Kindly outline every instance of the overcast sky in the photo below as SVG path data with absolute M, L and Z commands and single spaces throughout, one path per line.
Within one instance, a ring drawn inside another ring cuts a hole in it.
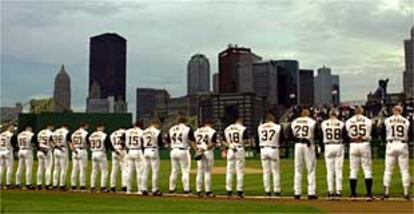
M 13 105 L 17 102 L 26 102 L 32 98 L 52 96 L 54 79 L 61 64 L 65 64 L 72 81 L 72 105 L 75 110 L 84 111 L 88 80 L 89 37 L 106 32 L 116 32 L 127 39 L 127 96 L 130 111 L 135 111 L 135 88 L 140 87 L 166 88 L 172 96 L 183 96 L 186 92 L 186 65 L 192 54 L 203 53 L 210 59 L 211 74 L 218 72 L 217 55 L 230 43 L 251 48 L 257 54 L 266 59 L 298 59 L 302 68 L 315 70 L 325 64 L 333 69 L 333 73 L 340 74 L 342 100 L 354 100 L 365 99 L 367 93 L 375 89 L 379 78 L 390 77 L 389 89 L 393 92 L 402 91 L 403 51 L 403 40 L 408 38 L 411 24 L 411 10 L 414 0 L 302 0 L 196 1 L 165 0 L 161 1 L 107 1 L 103 2 L 93 1 L 5 1 L 1 0 L 1 106 Z

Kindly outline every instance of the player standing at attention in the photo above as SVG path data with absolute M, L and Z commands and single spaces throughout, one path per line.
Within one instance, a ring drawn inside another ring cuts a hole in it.
M 60 128 L 54 131 L 52 137 L 54 150 L 53 152 L 54 160 L 53 183 L 53 188 L 56 189 L 58 188 L 63 191 L 67 191 L 66 186 L 66 179 L 68 164 L 68 143 L 70 135 L 68 130 L 67 125 L 63 124 Z
M 70 147 L 72 151 L 72 162 L 71 183 L 71 187 L 72 191 L 75 191 L 77 187 L 77 181 L 78 173 L 79 171 L 80 189 L 82 191 L 86 191 L 86 172 L 88 159 L 87 146 L 87 138 L 88 134 L 87 130 L 89 125 L 82 123 L 78 129 L 72 134 L 71 139 Z
M 282 126 L 275 123 L 275 119 L 273 115 L 269 114 L 266 118 L 265 123 L 259 125 L 258 130 L 258 139 L 260 151 L 260 155 L 262 164 L 263 172 L 263 183 L 266 196 L 270 197 L 272 195 L 271 190 L 271 186 L 270 182 L 272 173 L 273 179 L 273 190 L 274 196 L 280 196 L 281 187 L 280 186 L 280 168 L 279 149 L 281 140 L 283 140 L 283 131 Z
M 382 134 L 387 143 L 386 147 L 385 164 L 385 170 L 383 180 L 384 188 L 384 192 L 383 199 L 389 199 L 389 189 L 391 182 L 392 173 L 395 165 L 397 161 L 400 169 L 402 180 L 404 195 L 404 199 L 410 200 L 410 196 L 409 189 L 410 185 L 409 164 L 409 155 L 408 142 L 413 140 L 412 125 L 408 120 L 401 115 L 403 110 L 401 106 L 395 106 L 392 111 L 393 111 L 393 116 L 391 116 L 385 120 Z
M 30 190 L 34 189 L 32 185 L 32 179 L 33 157 L 33 150 L 32 141 L 34 134 L 32 131 L 32 128 L 28 126 L 25 130 L 18 135 L 17 140 L 19 149 L 18 156 L 19 159 L 18 166 L 16 174 L 16 188 L 19 189 L 21 188 L 21 179 L 24 168 L 25 166 L 26 189 Z
M 321 126 L 322 136 L 322 141 L 325 146 L 325 158 L 327 174 L 328 194 L 328 199 L 332 200 L 336 199 L 340 199 L 342 190 L 342 180 L 343 182 L 342 172 L 344 157 L 344 138 L 346 135 L 345 126 L 344 122 L 337 119 L 339 113 L 336 109 L 332 109 L 329 114 L 330 118 L 322 122 Z M 336 185 L 336 191 L 333 190 Z
M 128 147 L 128 175 L 127 190 L 127 194 L 130 194 L 132 190 L 132 177 L 135 171 L 136 175 L 137 189 L 138 194 L 142 194 L 142 164 L 143 160 L 142 145 L 142 138 L 143 132 L 140 126 L 142 125 L 138 122 L 136 122 L 133 128 L 128 129 L 125 134 L 126 144 L 127 149 Z
M 143 193 L 147 192 L 147 185 L 149 173 L 150 169 L 152 172 L 152 194 L 155 196 L 161 196 L 161 193 L 159 189 L 159 175 L 160 163 L 159 150 L 162 146 L 162 134 L 160 130 L 160 120 L 153 120 L 149 126 L 144 130 L 143 135 L 143 147 L 144 149 L 143 160 L 142 189 Z
M 90 186 L 91 193 L 95 191 L 96 178 L 99 169 L 101 173 L 100 192 L 107 192 L 107 187 L 106 189 L 107 184 L 108 172 L 107 153 L 106 153 L 108 149 L 113 149 L 112 145 L 109 140 L 106 133 L 104 132 L 105 128 L 103 124 L 96 124 L 96 131 L 92 133 L 89 137 L 89 146 L 92 153 L 92 159 L 91 157 L 92 164 L 92 168 Z
M 53 164 L 52 143 L 53 125 L 49 124 L 46 128 L 40 131 L 37 135 L 37 143 L 38 141 L 37 150 L 38 165 L 37 172 L 37 189 L 40 190 L 44 188 L 42 186 L 43 182 L 43 176 L 45 173 L 45 187 L 47 190 L 51 190 L 51 177 Z
M 13 165 L 14 163 L 13 150 L 16 146 L 16 138 L 14 133 L 15 129 L 14 125 L 11 124 L 7 126 L 7 130 L 1 133 L 0 136 L 0 190 L 2 189 L 2 185 L 3 175 L 4 171 L 6 171 L 6 189 L 11 189 L 12 187 Z
M 316 169 L 316 150 L 314 140 L 315 139 L 316 121 L 309 117 L 310 113 L 307 109 L 301 111 L 301 116 L 293 121 L 291 124 L 291 136 L 295 144 L 294 159 L 295 172 L 294 173 L 294 199 L 300 199 L 302 190 L 302 173 L 305 164 L 307 170 L 308 190 L 308 200 L 315 200 L 319 198 L 316 195 L 316 177 L 315 173 Z
M 192 129 L 187 124 L 186 126 L 187 120 L 185 117 L 179 117 L 177 121 L 178 124 L 170 128 L 168 135 L 168 141 L 170 145 L 171 149 L 170 155 L 171 163 L 171 172 L 169 182 L 169 193 L 176 193 L 176 182 L 178 175 L 180 168 L 181 170 L 182 180 L 184 192 L 186 194 L 190 194 L 190 173 L 191 163 L 190 146 L 193 141 L 194 143 L 194 135 Z
M 112 161 L 110 188 L 111 192 L 116 192 L 116 187 L 118 171 L 121 170 L 121 177 L 122 191 L 125 192 L 127 191 L 128 167 L 127 164 L 127 152 L 125 146 L 125 132 L 126 130 L 122 128 L 119 128 L 110 135 L 110 139 L 113 147 L 115 149 L 112 153 Z
M 207 121 L 203 127 L 201 127 L 194 132 L 195 140 L 195 145 L 193 145 L 196 151 L 202 154 L 201 159 L 197 161 L 197 165 L 196 188 L 197 194 L 200 198 L 202 195 L 202 187 L 204 182 L 205 189 L 205 193 L 206 197 L 214 197 L 214 195 L 211 191 L 211 177 L 212 169 L 214 165 L 214 150 L 216 143 L 217 139 L 217 135 L 216 130 L 213 129 L 213 121 Z
M 234 171 L 236 171 L 237 183 L 236 190 L 237 188 L 237 194 L 239 198 L 244 198 L 243 190 L 243 186 L 245 163 L 245 155 L 244 144 L 247 144 L 249 137 L 245 126 L 243 126 L 241 117 L 238 117 L 235 121 L 235 123 L 228 126 L 224 131 L 225 139 L 222 143 L 228 148 L 227 155 L 226 183 L 227 196 L 230 197 L 232 196 L 232 182 Z
M 346 129 L 350 142 L 349 160 L 350 162 L 350 179 L 351 199 L 355 200 L 357 196 L 356 190 L 359 167 L 361 166 L 363 170 L 365 179 L 366 193 L 367 201 L 373 201 L 372 190 L 372 171 L 371 167 L 372 162 L 371 157 L 371 149 L 370 142 L 372 137 L 375 133 L 375 128 L 373 128 L 373 124 L 372 120 L 368 118 L 363 115 L 364 111 L 362 107 L 357 107 L 355 111 L 355 115 L 346 121 Z

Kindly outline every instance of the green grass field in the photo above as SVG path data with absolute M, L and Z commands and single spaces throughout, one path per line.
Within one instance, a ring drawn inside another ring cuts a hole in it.
M 181 199 L 162 197 L 150 197 L 146 198 L 140 197 L 115 194 L 98 194 L 42 191 L 38 192 L 33 191 L 29 192 L 23 191 L 3 191 L 1 195 L 1 207 L 3 211 L 10 212 L 51 212 L 61 210 L 63 205 L 65 207 L 64 211 L 69 212 L 142 212 L 212 212 L 216 211 L 223 212 L 289 212 L 293 213 L 312 212 L 324 212 L 307 204 L 293 205 L 279 204 L 253 200 L 234 200 L 212 199 L 207 200 L 191 199 Z M 282 196 L 291 196 L 293 191 L 293 160 L 281 160 L 281 174 Z M 246 195 L 263 195 L 262 176 L 261 172 L 253 174 L 245 174 L 245 180 L 244 187 Z M 373 192 L 378 195 L 382 193 L 382 179 L 384 164 L 384 160 L 373 160 L 374 188 Z M 320 196 L 326 196 L 326 171 L 323 159 L 319 159 L 317 167 L 317 191 Z M 160 187 L 162 192 L 168 192 L 168 181 L 170 169 L 170 163 L 168 159 L 161 162 Z M 212 184 L 213 192 L 217 194 L 225 194 L 224 186 L 225 180 L 225 174 L 214 174 Z M 391 189 L 391 196 L 400 197 L 402 192 L 400 175 L 398 170 L 396 169 L 393 176 L 393 181 Z M 348 161 L 345 161 L 344 170 L 344 188 L 343 192 L 345 196 L 349 194 L 348 183 L 349 168 Z M 247 160 L 246 168 L 252 168 L 261 169 L 260 161 L 256 160 Z M 358 184 L 358 190 L 361 195 L 365 193 L 364 185 L 362 175 L 362 171 L 360 171 L 360 181 Z M 191 174 L 191 185 L 193 192 L 195 189 L 195 174 Z M 217 160 L 214 166 L 225 166 L 225 161 L 221 160 Z M 306 195 L 306 180 L 304 176 L 303 182 L 303 195 Z M 192 160 L 192 169 L 196 169 L 196 162 Z M 88 168 L 87 182 L 89 185 L 89 180 L 90 166 Z M 178 190 L 181 191 L 181 182 L 178 182 Z M 34 166 L 33 175 L 35 181 L 35 168 Z M 414 161 L 410 161 L 411 167 Z M 68 175 L 68 185 L 70 172 Z

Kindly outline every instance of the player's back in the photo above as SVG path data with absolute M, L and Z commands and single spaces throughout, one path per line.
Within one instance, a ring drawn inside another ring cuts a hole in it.
M 32 148 L 32 139 L 34 135 L 34 133 L 30 131 L 24 131 L 17 135 L 18 146 L 20 150 L 31 150 Z
M 400 115 L 394 115 L 389 117 L 384 121 L 384 122 L 386 130 L 386 140 L 389 141 L 408 141 L 409 136 L 410 123 L 407 119 Z
M 143 144 L 144 148 L 158 148 L 161 140 L 161 132 L 160 130 L 152 126 L 147 128 L 143 131 Z
M 71 136 L 72 143 L 75 148 L 80 149 L 85 149 L 87 146 L 87 138 L 88 132 L 84 129 L 83 128 L 79 128 L 74 132 L 73 133 Z
M 279 143 L 281 128 L 281 126 L 272 122 L 268 122 L 261 124 L 258 128 L 259 144 L 262 148 L 262 146 L 269 147 L 279 147 Z
M 0 150 L 7 150 L 12 149 L 11 138 L 12 140 L 13 134 L 13 133 L 7 130 L 7 131 L 2 132 L 0 135 Z
M 133 150 L 141 149 L 142 147 L 142 140 L 143 130 L 138 127 L 128 129 L 125 133 L 125 143 L 128 149 Z
M 343 130 L 345 126 L 345 123 L 335 118 L 336 119 L 328 119 L 322 122 L 321 127 L 323 135 L 323 142 L 326 143 L 339 143 L 343 142 Z
M 115 149 L 122 149 L 124 141 L 126 130 L 122 129 L 119 129 L 115 131 L 110 135 L 110 138 L 112 145 Z
M 240 124 L 235 123 L 237 124 L 232 124 L 227 127 L 224 131 L 226 142 L 230 144 L 239 144 L 243 143 L 243 141 L 246 135 L 245 130 L 246 132 L 246 127 Z
M 105 143 L 107 135 L 107 134 L 102 131 L 94 131 L 89 137 L 89 142 L 91 151 L 106 151 L 105 147 Z
M 39 144 L 38 146 L 41 148 L 47 149 L 51 149 L 51 144 L 53 132 L 51 130 L 47 129 L 42 129 L 37 135 L 37 140 Z
M 312 142 L 314 141 L 314 134 L 315 130 L 316 122 L 315 120 L 309 117 L 300 117 L 291 122 L 291 130 L 295 138 L 308 140 Z
M 54 146 L 63 147 L 67 148 L 68 146 L 68 139 L 69 130 L 63 127 L 58 129 L 57 129 L 53 132 L 52 137 L 53 143 L 56 145 Z
M 372 122 L 372 120 L 365 116 L 361 115 L 354 115 L 354 116 L 347 120 L 345 126 L 346 124 L 346 130 L 348 134 L 348 137 L 352 139 L 360 137 L 367 141 L 371 140 Z
M 189 141 L 191 136 L 188 135 L 193 134 L 190 127 L 184 124 L 178 124 L 170 128 L 169 132 L 169 136 L 171 143 L 171 148 L 177 148 L 188 149 L 190 145 L 190 143 Z
M 207 146 L 212 143 L 216 143 L 212 141 L 215 141 L 216 139 L 216 130 L 211 127 L 207 126 L 203 127 L 201 127 L 197 129 L 194 133 L 194 136 L 197 144 L 199 145 L 203 145 Z

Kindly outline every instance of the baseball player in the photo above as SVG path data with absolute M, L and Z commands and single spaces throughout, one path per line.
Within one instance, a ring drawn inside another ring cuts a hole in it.
M 144 150 L 143 159 L 143 163 L 142 186 L 142 190 L 144 193 L 147 192 L 147 183 L 150 169 L 152 172 L 152 194 L 155 196 L 161 196 L 161 193 L 159 189 L 159 173 L 160 163 L 159 150 L 162 146 L 162 134 L 160 130 L 160 120 L 155 120 L 143 131 L 143 146 Z
M 14 163 L 13 150 L 16 146 L 16 138 L 14 133 L 15 129 L 14 125 L 10 124 L 12 125 L 8 125 L 7 130 L 1 133 L 0 136 L 0 189 L 2 189 L 3 172 L 6 171 L 6 189 L 11 189 L 12 187 L 13 165 Z
M 33 153 L 32 151 L 33 147 L 32 145 L 33 141 L 32 141 L 34 134 L 31 127 L 26 127 L 25 130 L 18 135 L 17 140 L 19 149 L 18 156 L 19 159 L 18 166 L 16 174 L 16 186 L 18 189 L 21 188 L 21 179 L 24 168 L 25 166 L 26 180 L 26 189 L 30 190 L 34 189 L 32 185 L 32 179 L 33 157 Z
M 89 146 L 92 153 L 92 159 L 91 157 L 92 165 L 92 170 L 91 175 L 90 188 L 91 192 L 94 192 L 96 187 L 96 179 L 99 169 L 101 173 L 100 192 L 107 192 L 107 187 L 106 189 L 107 184 L 108 170 L 107 155 L 106 151 L 109 149 L 115 151 L 112 146 L 106 133 L 104 132 L 105 128 L 103 124 L 96 124 L 96 131 L 91 134 L 88 139 L 89 141 Z
M 294 199 L 300 199 L 302 190 L 302 172 L 305 164 L 307 170 L 308 190 L 308 200 L 315 200 L 319 198 L 316 195 L 315 170 L 316 172 L 316 147 L 314 142 L 315 136 L 316 125 L 316 121 L 309 117 L 310 113 L 307 109 L 301 111 L 301 116 L 296 119 L 291 123 L 291 127 L 290 131 L 292 139 L 295 144 L 294 159 L 295 172 L 294 173 Z
M 53 164 L 52 143 L 53 125 L 48 124 L 46 128 L 40 131 L 37 135 L 37 143 L 38 141 L 37 150 L 38 165 L 37 172 L 37 187 L 38 191 L 43 189 L 42 183 L 43 185 L 43 177 L 45 173 L 45 187 L 48 191 L 52 189 L 51 184 L 51 177 Z
M 171 173 L 169 181 L 169 193 L 176 193 L 176 182 L 178 175 L 180 169 L 181 169 L 183 188 L 185 194 L 190 194 L 190 172 L 191 164 L 190 147 L 192 142 L 194 142 L 194 135 L 192 130 L 187 124 L 186 126 L 187 120 L 185 117 L 178 117 L 178 124 L 170 128 L 168 135 L 168 141 L 170 144 L 171 149 L 170 153 L 171 165 Z
M 246 128 L 242 123 L 242 118 L 238 117 L 235 121 L 235 123 L 228 126 L 224 131 L 225 141 L 222 141 L 223 145 L 228 148 L 227 155 L 226 183 L 227 196 L 230 197 L 232 196 L 232 182 L 234 171 L 236 171 L 237 183 L 236 189 L 239 198 L 244 198 L 243 189 L 243 184 L 245 164 L 245 153 L 244 146 L 249 138 Z
M 389 199 L 389 189 L 391 182 L 392 173 L 395 165 L 397 161 L 401 172 L 404 195 L 404 199 L 410 200 L 410 196 L 409 189 L 410 185 L 409 164 L 409 155 L 408 142 L 413 140 L 412 125 L 408 120 L 401 115 L 403 110 L 401 106 L 395 106 L 393 109 L 393 116 L 391 116 L 385 120 L 383 130 L 383 139 L 385 139 L 387 143 L 386 147 L 385 164 L 385 170 L 383 180 L 384 188 L 384 192 L 383 199 Z
M 342 172 L 344 157 L 344 138 L 346 134 L 345 127 L 345 123 L 337 119 L 339 112 L 335 109 L 333 109 L 329 112 L 330 118 L 322 122 L 321 127 L 322 135 L 322 141 L 325 146 L 325 158 L 327 173 L 328 195 L 329 200 L 339 199 L 341 197 L 342 187 Z M 336 191 L 333 190 L 336 185 Z
M 142 189 L 142 167 L 141 167 L 143 159 L 142 146 L 142 138 L 143 132 L 140 126 L 142 125 L 138 122 L 136 122 L 133 128 L 128 129 L 125 134 L 126 146 L 128 149 L 128 169 L 127 190 L 127 194 L 130 194 L 132 190 L 132 178 L 134 171 L 136 174 L 136 180 L 137 184 L 138 194 L 143 194 Z
M 283 140 L 283 130 L 281 125 L 276 124 L 274 116 L 269 114 L 266 118 L 265 123 L 261 124 L 258 128 L 258 139 L 260 151 L 260 155 L 262 164 L 263 172 L 263 183 L 266 196 L 270 197 L 272 195 L 271 190 L 271 186 L 270 182 L 272 173 L 273 177 L 273 190 L 274 196 L 280 196 L 281 187 L 280 186 L 280 169 L 279 148 L 281 140 Z
M 117 179 L 118 171 L 121 170 L 121 175 L 122 191 L 126 193 L 127 187 L 128 172 L 127 159 L 127 152 L 125 146 L 125 133 L 126 129 L 120 128 L 119 129 L 115 131 L 110 135 L 110 139 L 113 147 L 115 149 L 112 153 L 112 166 L 110 178 L 111 179 L 110 184 L 111 192 L 116 192 L 116 183 Z
M 205 188 L 205 193 L 206 197 L 215 197 L 211 190 L 211 177 L 212 169 L 214 165 L 214 149 L 216 144 L 217 138 L 217 134 L 216 130 L 212 128 L 214 123 L 211 121 L 207 121 L 203 127 L 201 127 L 194 132 L 195 140 L 195 144 L 194 146 L 196 151 L 202 153 L 201 159 L 197 161 L 197 165 L 196 188 L 197 194 L 200 198 L 202 195 L 201 190 L 202 192 L 203 181 Z
M 80 189 L 82 191 L 86 191 L 86 172 L 88 159 L 87 146 L 88 133 L 87 130 L 89 125 L 82 123 L 78 129 L 72 133 L 70 147 L 72 151 L 72 161 L 71 184 L 71 188 L 74 192 L 77 188 L 77 178 L 79 173 Z
M 63 124 L 62 126 L 54 131 L 52 136 L 53 144 L 54 167 L 53 174 L 53 189 L 59 189 L 66 192 L 66 179 L 68 164 L 68 141 L 70 136 L 68 131 L 67 125 Z
M 370 141 L 375 132 L 375 128 L 373 128 L 373 124 L 372 120 L 368 118 L 363 115 L 364 111 L 362 107 L 357 107 L 355 111 L 355 115 L 346 121 L 345 125 L 348 136 L 350 140 L 350 149 L 349 153 L 350 167 L 350 179 L 351 199 L 354 200 L 357 196 L 356 190 L 357 184 L 357 180 L 359 168 L 361 166 L 364 172 L 367 197 L 368 202 L 373 200 L 372 191 L 371 193 L 373 180 L 372 181 L 371 156 L 371 152 Z

